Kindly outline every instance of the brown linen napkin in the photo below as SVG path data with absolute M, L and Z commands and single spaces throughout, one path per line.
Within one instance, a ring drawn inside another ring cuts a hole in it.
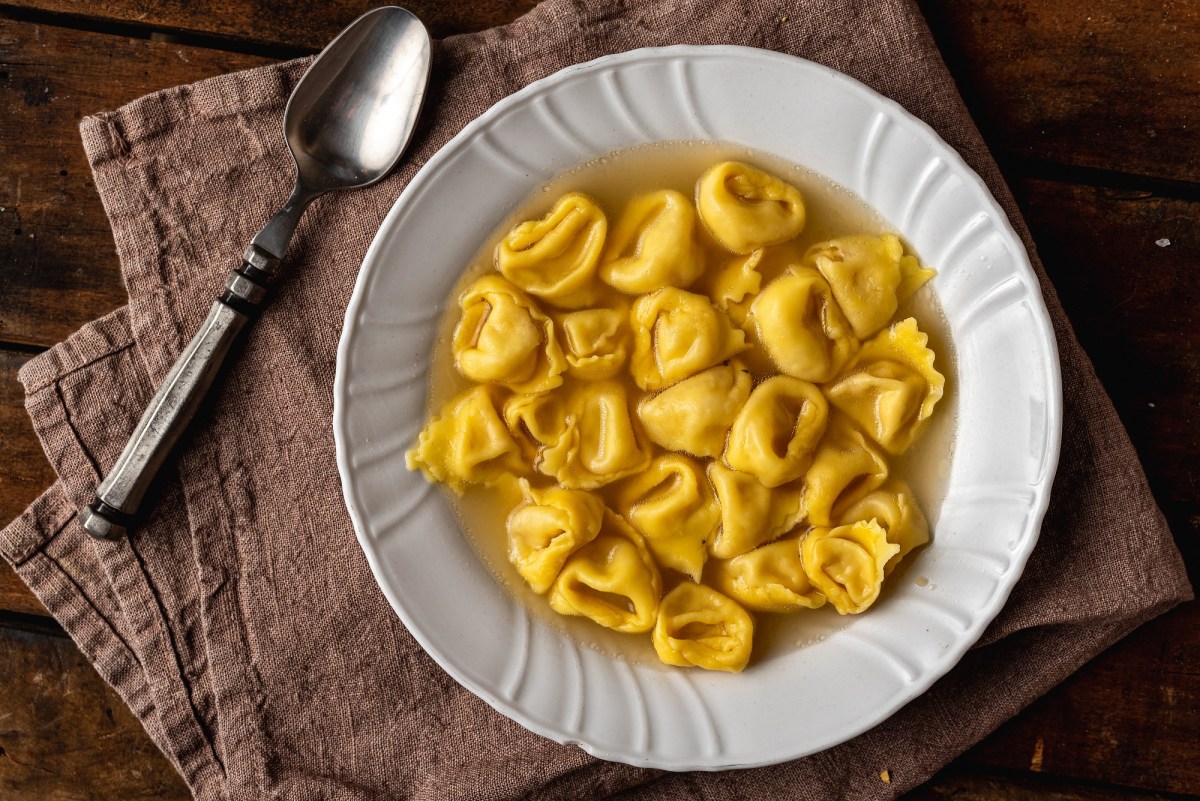
M 342 317 L 362 256 L 384 214 L 413 173 L 454 133 L 501 97 L 566 65 L 635 47 L 684 43 L 740 43 L 803 56 L 852 74 L 930 123 L 983 176 L 1034 254 L 1015 205 L 964 108 L 918 12 L 909 0 L 682 0 L 637 4 L 613 0 L 549 0 L 510 26 L 440 42 L 431 104 L 410 155 L 396 175 L 372 189 L 319 200 L 300 226 L 279 290 L 155 493 L 149 518 L 124 544 L 93 543 L 72 519 L 114 460 L 154 388 L 191 335 L 241 248 L 290 190 L 291 165 L 279 132 L 283 105 L 306 63 L 292 62 L 163 91 L 82 123 L 83 138 L 113 229 L 130 296 L 129 306 L 95 322 L 26 366 L 27 407 L 60 480 L 0 535 L 0 550 L 137 714 L 200 799 L 535 798 L 889 798 L 913 787 L 1132 628 L 1191 596 L 1184 569 L 1127 437 L 1033 255 L 1058 338 L 1066 396 L 1062 461 L 1039 545 L 1006 608 L 959 667 L 884 724 L 844 745 L 786 765 L 713 774 L 668 774 L 607 763 L 526 732 L 459 687 L 425 655 L 392 612 L 373 580 L 344 510 L 334 461 L 331 386 Z M 797 726 L 821 725 L 797 711 Z

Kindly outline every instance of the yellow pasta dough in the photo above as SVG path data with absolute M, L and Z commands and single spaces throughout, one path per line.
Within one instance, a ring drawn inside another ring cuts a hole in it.
M 732 424 L 724 456 L 725 462 L 732 468 L 754 475 L 766 487 L 775 487 L 800 478 L 811 464 L 814 451 L 825 430 L 829 405 L 815 384 L 786 376 L 774 376 L 756 386 Z
M 506 524 L 509 560 L 534 591 L 541 595 L 548 590 L 569 557 L 580 548 L 595 539 L 600 530 L 605 508 L 601 498 L 588 492 L 554 487 L 537 489 L 522 478 L 521 487 L 526 502 L 511 511 Z
M 644 437 L 631 415 L 626 386 L 619 381 L 606 381 L 573 383 L 560 390 L 563 419 L 560 436 L 553 443 L 545 443 L 536 462 L 537 470 L 568 488 L 593 489 L 640 471 L 648 465 L 651 457 Z
M 755 476 L 730 469 L 717 460 L 708 466 L 708 476 L 716 492 L 721 508 L 721 527 L 708 548 L 714 557 L 721 559 L 729 559 L 742 554 L 789 531 L 804 517 L 804 500 L 803 485 L 796 484 L 770 489 L 761 484 Z
M 582 194 L 572 193 L 563 197 L 544 218 L 519 223 L 497 245 L 495 256 L 496 269 L 508 280 L 529 294 L 548 300 L 561 307 L 577 308 L 591 304 L 595 297 L 595 275 L 607 233 L 607 218 L 595 203 Z
M 734 327 L 727 316 L 713 307 L 706 297 L 671 287 L 667 287 L 640 298 L 633 304 L 632 317 L 635 339 L 631 370 L 635 383 L 644 390 L 662 389 L 734 356 L 747 348 L 744 332 Z
M 915 548 L 927 543 L 930 538 L 928 523 L 909 487 L 902 479 L 891 478 L 881 487 L 845 508 L 839 515 L 839 524 L 843 525 L 859 521 L 876 520 L 885 531 L 889 542 L 899 547 L 897 553 L 888 560 L 884 571 L 889 574 L 906 554 Z
M 727 161 L 714 166 L 701 177 L 696 193 L 700 215 L 708 229 L 717 241 L 734 253 L 749 253 L 755 249 L 788 241 L 796 237 L 804 227 L 806 216 L 804 202 L 798 189 L 774 176 L 741 162 Z
M 563 346 L 568 373 L 578 378 L 592 380 L 610 378 L 617 374 L 625 367 L 628 356 L 631 338 L 627 308 L 595 308 L 561 314 L 558 319 L 563 335 Z
M 859 339 L 865 339 L 887 324 L 898 307 L 897 291 L 901 281 L 900 261 L 903 254 L 903 246 L 897 236 L 887 234 L 878 237 L 868 236 L 843 237 L 816 245 L 810 250 L 808 258 L 827 281 L 835 298 Z
M 422 428 L 417 445 L 406 453 L 406 464 L 409 470 L 421 470 L 428 480 L 444 483 L 460 495 L 470 483 L 491 484 L 508 474 L 520 474 L 528 470 L 517 446 L 495 407 L 495 390 L 485 385 L 479 385 L 454 397 Z
M 600 531 L 594 539 L 570 556 L 551 588 L 548 599 L 553 610 L 568 616 L 584 616 L 607 628 L 629 633 L 649 631 L 656 623 L 661 594 L 661 576 L 640 535 L 615 513 L 606 510 Z
M 889 471 L 886 458 L 867 438 L 844 418 L 834 416 L 805 476 L 805 504 L 809 522 L 815 525 L 827 526 L 832 524 L 838 509 L 856 501 L 880 485 L 887 479 Z
M 632 200 L 611 232 L 599 273 L 604 282 L 627 294 L 642 294 L 666 287 L 687 287 L 704 271 L 704 255 L 695 239 L 695 212 L 689 199 L 679 192 L 667 190 L 641 196 Z
M 797 378 L 818 383 L 827 381 L 836 375 L 858 348 L 858 342 L 849 323 L 840 309 L 827 282 L 814 268 L 795 267 L 769 284 L 756 298 L 751 308 L 751 314 L 761 343 L 780 371 Z
M 889 543 L 884 530 L 875 520 L 858 522 L 834 528 L 818 527 L 808 531 L 801 544 L 801 557 L 806 574 L 814 586 L 826 596 L 834 608 L 842 615 L 861 613 L 873 604 L 878 597 L 884 577 L 884 565 L 899 551 L 899 546 Z
M 782 613 L 795 611 L 802 608 L 815 609 L 824 605 L 827 599 L 812 583 L 805 572 L 801 558 L 799 540 L 788 538 L 764 545 L 729 560 L 712 562 L 708 574 L 714 587 L 753 611 Z
M 551 320 L 535 306 L 529 297 L 499 275 L 482 276 L 463 292 L 459 300 L 461 319 L 454 332 L 453 345 L 456 365 L 463 376 L 474 381 L 500 383 L 518 392 L 533 392 L 550 389 L 562 383 L 561 374 L 567 366 Z
M 545 216 L 521 222 L 497 239 L 492 272 L 474 276 L 457 295 L 453 335 L 442 334 L 463 384 L 428 420 L 406 460 L 409 467 L 454 490 L 504 498 L 504 532 L 494 542 L 521 578 L 559 614 L 585 617 L 619 633 L 646 633 L 663 663 L 739 673 L 751 660 L 756 614 L 805 613 L 829 604 L 841 614 L 859 614 L 878 600 L 884 579 L 906 554 L 930 541 L 930 526 L 911 489 L 889 462 L 919 439 L 946 388 L 916 319 L 895 320 L 904 303 L 932 276 L 893 234 L 869 235 L 834 229 L 824 209 L 808 207 L 798 187 L 751 164 L 725 160 L 675 186 L 613 197 L 601 184 L 562 195 Z M 621 210 L 609 228 L 610 202 Z
M 707 557 L 706 544 L 715 532 L 720 521 L 720 512 L 714 492 L 706 478 L 702 466 L 688 457 L 678 454 L 666 454 L 657 458 L 646 471 L 624 481 L 613 494 L 614 508 L 643 535 L 650 550 L 662 566 L 676 570 L 698 581 Z
M 738 603 L 705 585 L 683 582 L 663 597 L 653 636 L 654 647 L 660 659 L 667 664 L 684 667 L 693 666 L 736 673 L 745 669 L 751 655 L 754 626 L 753 619 Z
M 934 368 L 934 352 L 927 347 L 928 337 L 918 329 L 915 319 L 909 318 L 895 324 L 864 344 L 853 364 L 827 391 L 831 403 L 853 420 L 892 455 L 902 453 L 916 440 L 944 391 L 945 378 Z
M 719 457 L 724 449 L 729 429 L 751 392 L 751 375 L 735 363 L 710 368 L 679 382 L 644 400 L 638 405 L 637 414 L 652 441 L 670 451 L 678 451 L 701 457 Z

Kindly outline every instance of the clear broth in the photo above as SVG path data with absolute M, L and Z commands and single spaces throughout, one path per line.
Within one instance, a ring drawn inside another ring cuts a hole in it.
M 789 263 L 798 262 L 810 245 L 842 235 L 894 233 L 903 237 L 857 196 L 818 173 L 762 152 L 727 144 L 689 141 L 658 143 L 620 151 L 583 164 L 545 184 L 517 206 L 505 221 L 487 237 L 448 298 L 433 353 L 428 413 L 432 415 L 449 399 L 472 385 L 456 371 L 450 342 L 459 316 L 456 300 L 468 284 L 494 269 L 494 247 L 516 223 L 543 217 L 561 196 L 579 191 L 594 199 L 612 220 L 631 198 L 646 192 L 670 188 L 692 197 L 697 180 L 713 164 L 733 158 L 756 166 L 794 184 L 805 197 L 807 224 L 799 237 L 786 246 L 788 259 L 771 259 L 772 266 L 763 270 L 763 287 Z M 506 559 L 505 518 L 522 499 L 514 487 L 472 488 L 461 498 L 446 490 L 468 540 L 497 580 L 539 618 L 584 645 L 630 661 L 660 666 L 648 634 L 631 635 L 614 632 L 585 619 L 561 616 L 527 586 Z M 914 315 L 937 357 L 938 369 L 946 376 L 946 392 L 922 438 L 893 464 L 893 473 L 906 479 L 934 528 L 948 482 L 957 416 L 956 359 L 947 324 L 935 293 L 927 284 L 898 310 L 895 320 Z M 849 621 L 827 605 L 818 611 L 757 615 L 752 665 L 826 638 Z M 885 604 L 889 589 L 906 580 L 911 554 L 885 582 L 880 602 Z M 703 241 L 712 266 L 730 258 L 729 254 L 710 241 Z M 633 388 L 632 403 L 643 393 Z

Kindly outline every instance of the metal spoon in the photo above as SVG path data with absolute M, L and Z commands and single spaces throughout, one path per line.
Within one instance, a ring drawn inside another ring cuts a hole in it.
M 363 187 L 380 180 L 392 170 L 411 139 L 427 85 L 431 66 L 431 42 L 425 27 L 412 13 L 397 7 L 383 7 L 362 15 L 333 40 L 311 65 L 291 94 L 284 117 L 284 135 L 298 171 L 294 190 L 283 207 L 253 239 L 243 255 L 243 264 L 229 274 L 223 293 L 154 396 L 109 475 L 99 485 L 95 501 L 79 513 L 82 526 L 96 538 L 118 541 L 131 525 L 150 482 L 198 408 L 238 334 L 257 313 L 302 214 L 313 200 L 326 192 Z

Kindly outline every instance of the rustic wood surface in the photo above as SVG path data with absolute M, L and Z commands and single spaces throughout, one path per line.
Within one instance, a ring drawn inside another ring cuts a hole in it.
M 1200 263 L 1200 60 L 1200 1 L 1098 0 L 1087 4 L 1058 0 L 919 0 L 965 99 L 1014 189 L 1069 316 L 1132 437 L 1195 580 L 1200 573 Z M 0 521 L 14 518 L 54 478 L 24 412 L 16 371 L 28 358 L 126 299 L 109 230 L 78 142 L 77 123 L 83 115 L 117 106 L 153 90 L 314 50 L 372 3 L 361 0 L 277 4 L 256 0 L 14 0 L 0 7 Z M 921 801 L 1107 801 L 1200 796 L 1200 604 L 1191 602 L 1142 628 L 1090 664 L 910 796 Z M 0 799 L 183 799 L 188 791 L 134 719 L 8 567 L 0 565 Z M 507 21 L 533 5 L 532 0 L 474 2 L 410 2 L 438 35 L 467 32 Z

